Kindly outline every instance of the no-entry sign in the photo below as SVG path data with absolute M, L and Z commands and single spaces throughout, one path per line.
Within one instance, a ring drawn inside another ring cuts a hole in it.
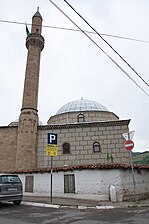
M 126 140 L 124 144 L 125 149 L 128 150 L 132 150 L 134 146 L 134 142 L 131 140 Z

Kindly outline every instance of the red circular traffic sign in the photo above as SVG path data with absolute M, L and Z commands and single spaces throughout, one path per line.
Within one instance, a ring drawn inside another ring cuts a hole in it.
M 132 150 L 134 146 L 134 142 L 131 140 L 126 140 L 124 144 L 125 149 L 128 150 Z

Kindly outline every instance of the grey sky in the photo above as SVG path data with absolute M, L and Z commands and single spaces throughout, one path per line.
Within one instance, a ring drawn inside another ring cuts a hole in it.
M 88 39 L 82 33 L 48 28 L 43 28 L 42 34 L 45 39 L 45 47 L 41 56 L 39 100 L 38 106 L 40 119 L 45 125 L 50 116 L 54 115 L 63 105 L 71 101 L 83 98 L 97 101 L 105 106 L 111 111 L 118 115 L 120 119 L 131 119 L 130 126 L 130 130 L 135 130 L 134 140 L 135 146 L 134 151 L 142 151 L 149 150 L 149 97 L 144 94 L 122 71 Z M 25 29 L 25 25 L 18 25 L 0 22 L 0 28 L 1 32 L 0 39 L 0 99 L 1 104 L 0 111 L 0 125 L 4 126 L 15 120 L 19 117 L 21 107 L 27 52 L 25 45 L 26 34 Z M 68 0 L 89 22 L 94 27 L 101 33 L 111 34 L 145 40 L 149 40 L 149 1 L 145 0 Z M 5 20 L 30 23 L 33 15 L 39 6 L 44 25 L 72 28 L 77 29 L 47 0 L 0 0 L 0 19 Z M 135 69 L 149 84 L 149 62 L 149 43 L 139 42 L 103 36 Z M 90 37 L 94 39 L 103 49 L 127 71 L 132 78 L 140 84 L 145 91 L 149 94 L 149 88 L 139 80 L 136 76 L 103 42 L 96 34 L 90 34 Z M 91 30 L 66 4 L 63 0 L 53 0 L 60 8 L 84 30 Z

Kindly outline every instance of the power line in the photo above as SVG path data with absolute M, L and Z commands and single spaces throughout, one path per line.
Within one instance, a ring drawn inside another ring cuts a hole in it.
M 84 31 L 80 28 L 74 23 L 74 25 L 78 27 L 78 29 L 74 29 L 70 28 L 60 27 L 47 25 L 43 25 L 43 27 L 50 28 L 58 29 L 63 30 L 69 31 L 82 32 L 85 34 L 85 33 L 96 34 L 96 32 L 86 31 Z M 91 38 L 87 35 L 86 35 L 92 42 L 109 57 L 121 70 L 142 90 L 145 94 L 149 96 L 142 88 L 141 86 L 134 81 L 136 80 L 134 80 L 121 68 L 120 67 L 116 62 L 114 62 L 114 60 L 103 51 L 96 42 L 94 42 L 92 38 Z M 127 37 L 124 37 L 116 35 L 105 34 L 101 33 L 100 35 L 112 37 L 123 39 L 134 41 L 142 42 L 147 43 L 149 43 L 149 41 L 145 40 L 136 39 Z M 0 20 L 0 22 L 8 23 L 12 24 L 23 25 L 31 25 L 33 24 L 20 22 L 5 20 Z M 72 23 L 74 22 L 72 21 L 71 21 Z
M 127 74 L 127 78 L 128 77 L 142 90 L 148 97 L 149 95 L 135 80 L 121 67 L 114 59 L 112 59 L 97 43 L 88 35 L 88 34 L 77 25 L 74 21 L 59 8 L 52 0 L 49 0 L 62 14 L 76 26 L 84 35 L 98 47 L 111 61 L 125 73 L 126 76 Z
M 138 73 L 123 57 L 107 42 L 95 28 L 89 24 L 89 22 L 80 14 L 74 9 L 75 8 L 71 6 L 73 5 L 68 4 L 70 3 L 66 1 L 68 0 L 64 0 L 64 1 L 77 15 L 91 28 L 104 42 L 118 55 L 127 65 L 143 82 L 149 87 L 149 85 Z
M 138 39 L 134 38 L 127 37 L 116 35 L 101 33 L 100 34 L 101 36 L 105 36 L 109 37 L 122 39 L 127 40 L 138 42 L 147 43 L 149 44 L 149 41 L 147 40 Z M 53 26 L 47 25 L 42 25 L 42 27 L 54 29 L 64 30 L 68 31 L 81 32 L 79 29 L 68 28 L 64 27 Z M 27 25 L 31 26 L 33 24 L 20 22 L 15 21 L 5 20 L 0 20 L 0 22 L 13 24 L 22 25 Z M 97 34 L 96 32 L 90 31 L 83 31 L 90 34 Z

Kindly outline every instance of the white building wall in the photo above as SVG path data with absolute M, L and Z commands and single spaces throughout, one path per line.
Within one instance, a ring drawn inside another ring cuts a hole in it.
M 53 172 L 53 178 L 52 195 L 55 197 L 68 197 L 73 198 L 92 199 L 100 201 L 109 201 L 111 197 L 110 196 L 110 186 L 113 185 L 115 189 L 116 193 L 116 200 L 119 201 L 130 198 L 133 194 L 133 189 L 134 191 L 132 180 L 132 174 L 130 169 L 125 170 L 115 169 L 110 169 L 112 170 L 106 169 L 108 170 L 89 170 L 62 172 Z M 24 189 L 25 191 L 25 176 L 34 175 L 34 182 L 33 193 L 28 192 L 24 192 L 24 195 L 33 196 L 50 196 L 51 182 L 51 175 L 48 173 L 42 173 L 44 174 L 38 173 L 39 174 L 19 174 L 20 177 L 23 183 Z M 141 170 L 142 175 L 135 172 L 137 190 L 137 194 L 142 195 L 149 195 L 149 174 L 148 170 Z M 75 174 L 75 194 L 70 193 L 64 194 L 64 174 Z
M 120 176 L 119 174 L 119 170 L 85 170 L 83 171 L 77 171 L 76 174 L 76 191 L 78 195 L 82 195 L 83 198 L 96 199 L 101 200 L 99 201 L 105 200 L 109 200 L 110 186 L 113 185 L 118 189 L 121 184 Z

